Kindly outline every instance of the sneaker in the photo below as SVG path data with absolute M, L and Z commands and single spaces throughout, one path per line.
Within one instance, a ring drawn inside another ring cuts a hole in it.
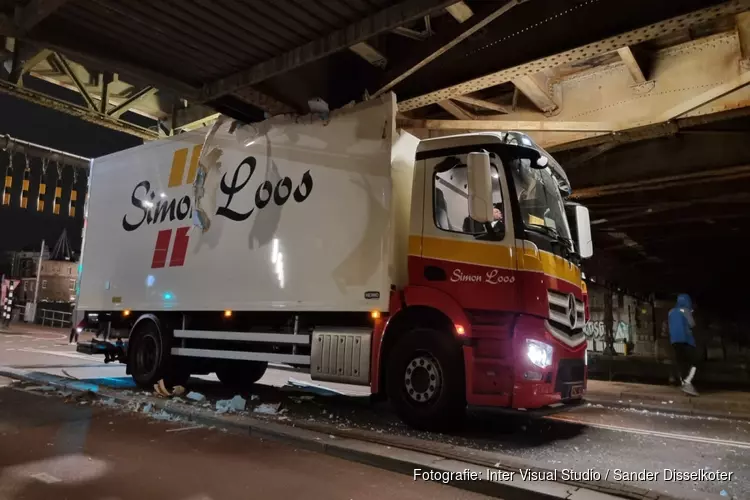
M 682 391 L 691 396 L 698 397 L 696 396 L 700 396 L 691 383 L 683 383 L 681 387 Z

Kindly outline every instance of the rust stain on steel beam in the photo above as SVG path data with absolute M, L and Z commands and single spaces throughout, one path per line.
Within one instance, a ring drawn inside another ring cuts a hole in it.
M 337 30 L 319 39 L 298 47 L 278 56 L 204 86 L 201 93 L 203 102 L 209 101 L 235 91 L 243 87 L 252 85 L 322 58 L 358 43 L 412 21 L 452 4 L 456 0 L 406 0 L 382 10 L 342 29 Z
M 463 95 L 505 83 L 517 78 L 533 74 L 565 64 L 582 61 L 617 50 L 622 47 L 658 38 L 664 35 L 685 30 L 691 27 L 722 16 L 736 14 L 750 8 L 750 0 L 735 0 L 672 18 L 563 52 L 513 67 L 505 69 L 449 87 L 403 101 L 399 105 L 399 111 L 408 111 L 451 98 L 456 95 Z
M 153 140 L 158 138 L 158 134 L 142 127 L 117 120 L 110 119 L 98 113 L 93 113 L 89 109 L 79 106 L 21 87 L 16 86 L 8 82 L 0 80 L 0 92 L 2 92 L 27 101 L 50 108 L 101 126 L 139 137 L 145 140 Z

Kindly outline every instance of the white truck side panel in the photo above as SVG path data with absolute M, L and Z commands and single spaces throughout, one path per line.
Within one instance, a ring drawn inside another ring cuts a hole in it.
M 205 130 L 151 143 L 94 161 L 78 309 L 92 311 L 124 310 L 145 311 L 253 310 L 326 311 L 352 311 L 387 310 L 392 270 L 391 157 L 396 106 L 393 94 L 334 114 L 328 123 L 309 118 L 275 118 L 254 126 L 261 131 L 254 143 L 245 147 L 224 125 L 205 149 L 216 146 L 221 153 L 218 177 L 207 176 L 203 208 L 217 195 L 206 233 L 192 224 L 190 212 L 195 205 L 191 174 L 197 161 Z M 268 180 L 276 195 L 289 198 L 280 206 L 261 188 Z M 308 170 L 311 184 L 303 185 L 303 176 Z M 187 244 L 183 260 L 179 248 Z M 291 181 L 291 194 L 286 188 Z

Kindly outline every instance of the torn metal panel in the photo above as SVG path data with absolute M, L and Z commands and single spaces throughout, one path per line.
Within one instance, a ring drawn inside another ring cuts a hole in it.
M 193 225 L 197 227 L 204 233 L 209 230 L 211 222 L 210 214 L 214 214 L 216 210 L 216 194 L 221 166 L 220 159 L 223 153 L 222 149 L 212 144 L 214 137 L 220 128 L 229 121 L 228 117 L 220 116 L 206 134 L 198 162 L 195 180 L 193 184 L 193 192 L 195 203 L 193 211 Z

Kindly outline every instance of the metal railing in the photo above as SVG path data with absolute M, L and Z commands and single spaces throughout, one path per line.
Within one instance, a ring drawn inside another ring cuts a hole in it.
M 45 309 L 40 309 L 40 316 L 42 326 L 63 327 L 67 327 L 71 325 L 71 319 L 72 313 L 70 312 L 61 311 Z

